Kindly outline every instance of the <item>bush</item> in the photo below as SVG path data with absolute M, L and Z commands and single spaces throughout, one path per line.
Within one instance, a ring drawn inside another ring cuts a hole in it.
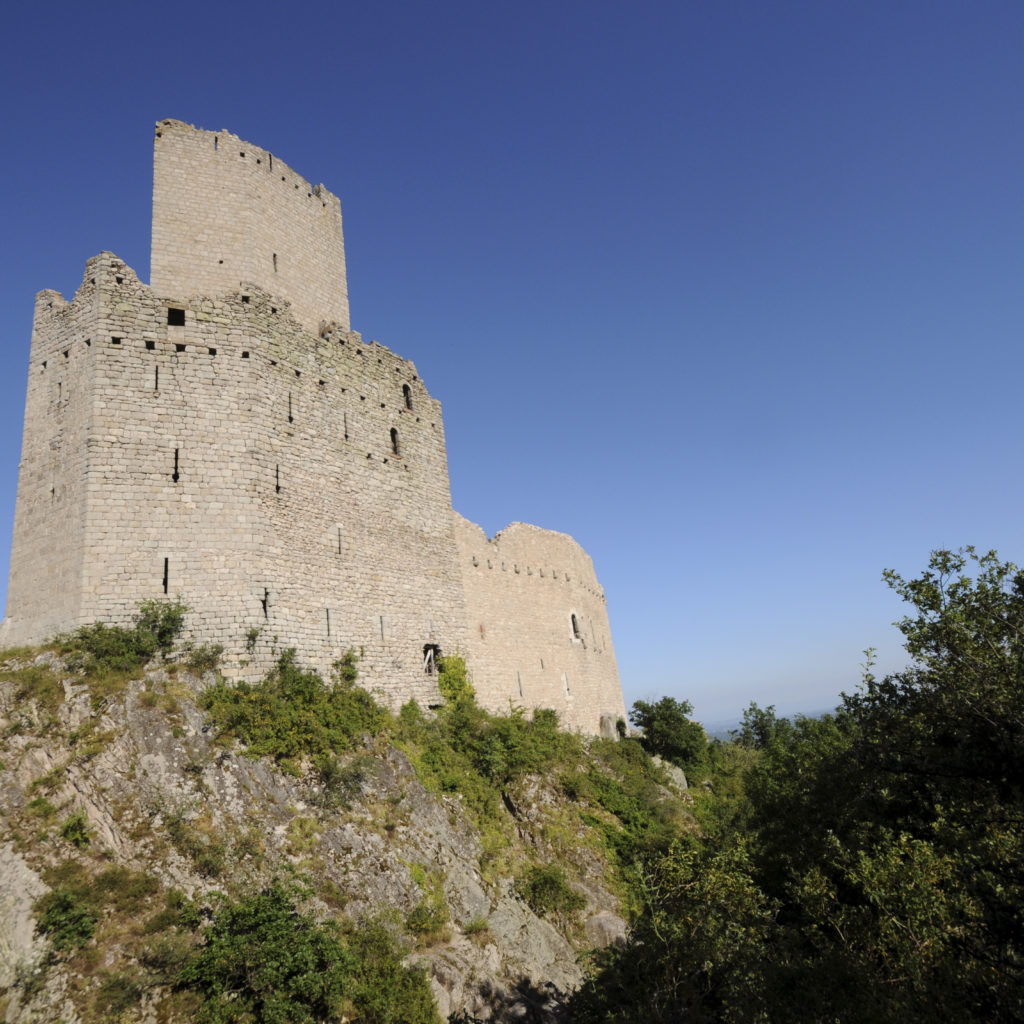
M 94 676 L 116 673 L 130 674 L 138 671 L 159 652 L 166 658 L 170 653 L 183 625 L 187 607 L 179 601 L 151 601 L 140 602 L 133 627 L 112 626 L 99 622 L 80 627 L 72 633 L 57 637 L 58 649 L 70 667 Z
M 352 747 L 354 738 L 365 733 L 375 735 L 383 731 L 390 719 L 388 712 L 377 704 L 369 693 L 354 685 L 355 656 L 351 651 L 339 663 L 335 687 L 329 687 L 315 671 L 302 669 L 295 662 L 295 649 L 282 652 L 277 664 L 264 681 L 257 684 L 239 683 L 233 686 L 221 681 L 203 693 L 200 704 L 208 712 L 220 736 L 236 739 L 246 744 L 249 756 L 271 756 L 287 770 L 298 771 L 298 760 L 307 756 L 329 771 L 327 757 Z
M 298 906 L 311 893 L 294 884 L 275 883 L 261 893 L 235 901 L 222 898 L 204 935 L 204 943 L 179 972 L 176 987 L 193 990 L 204 997 L 195 1018 L 202 1024 L 219 1024 L 247 1020 L 279 1024 L 300 1024 L 348 1018 L 371 1022 L 406 1022 L 410 1024 L 439 1024 L 429 987 L 422 970 L 402 966 L 400 952 L 382 927 L 370 924 L 346 931 L 332 921 L 320 922 Z
M 97 910 L 91 903 L 87 892 L 77 887 L 61 887 L 52 890 L 35 903 L 38 931 L 48 936 L 55 950 L 73 950 L 84 946 L 94 935 L 99 917 Z
M 570 914 L 582 909 L 586 904 L 586 900 L 569 885 L 564 871 L 557 863 L 544 866 L 532 867 L 514 883 L 518 894 L 538 916 L 547 916 L 553 914 Z
M 68 816 L 62 824 L 60 831 L 61 836 L 77 848 L 81 849 L 90 844 L 91 840 L 91 835 L 85 814 L 80 811 Z

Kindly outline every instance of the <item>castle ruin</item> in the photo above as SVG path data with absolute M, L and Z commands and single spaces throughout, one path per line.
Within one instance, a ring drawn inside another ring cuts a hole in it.
M 625 714 L 604 596 L 587 553 L 567 535 L 515 522 L 492 539 L 452 510 L 441 406 L 428 392 L 414 365 L 350 329 L 341 204 L 323 185 L 313 186 L 270 153 L 230 135 L 166 119 L 155 126 L 151 286 L 111 252 L 91 258 L 72 302 L 47 289 L 36 298 L 6 618 L 0 626 L 0 644 L 35 643 L 92 621 L 128 622 L 142 599 L 181 597 L 205 640 L 223 644 L 225 669 L 239 678 L 257 678 L 285 645 L 324 674 L 349 646 L 359 651 L 362 682 L 396 706 L 412 698 L 424 706 L 438 703 L 436 657 L 464 654 L 483 706 L 553 707 L 567 726 L 595 734 Z

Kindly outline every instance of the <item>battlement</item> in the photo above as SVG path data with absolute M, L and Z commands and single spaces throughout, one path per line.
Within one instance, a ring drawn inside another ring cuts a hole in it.
M 285 646 L 326 675 L 349 647 L 359 651 L 361 680 L 391 703 L 437 704 L 437 656 L 464 653 L 482 704 L 499 711 L 513 704 L 555 708 L 566 725 L 594 733 L 624 712 L 604 598 L 588 554 L 570 536 L 515 522 L 492 539 L 452 510 L 442 411 L 411 362 L 349 329 L 340 202 L 321 186 L 313 187 L 270 154 L 226 133 L 204 132 L 176 120 L 158 123 L 154 165 L 153 285 L 148 286 L 113 252 L 92 257 L 73 299 L 45 289 L 36 298 L 6 619 L 0 629 L 2 644 L 32 643 L 91 621 L 127 622 L 141 600 L 180 597 L 190 608 L 195 640 L 222 643 L 228 675 L 253 679 L 265 673 Z
M 291 303 L 295 318 L 315 335 L 323 322 L 334 322 L 347 331 L 350 325 L 341 201 L 322 185 L 313 185 L 270 153 L 228 132 L 209 132 L 170 118 L 157 123 L 154 141 L 154 180 L 150 287 L 159 295 L 181 297 L 227 293 L 252 283 Z

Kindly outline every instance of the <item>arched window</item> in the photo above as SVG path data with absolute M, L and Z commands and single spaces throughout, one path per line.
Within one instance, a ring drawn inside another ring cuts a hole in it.
M 391 446 L 393 454 L 398 455 L 399 453 L 399 442 L 397 429 L 393 428 L 390 431 Z
M 413 407 L 412 404 L 411 389 L 408 384 L 403 384 L 403 394 L 406 409 L 411 411 Z

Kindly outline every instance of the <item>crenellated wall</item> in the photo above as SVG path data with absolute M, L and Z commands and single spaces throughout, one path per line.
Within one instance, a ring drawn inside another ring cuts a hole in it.
M 482 703 L 492 708 L 554 706 L 565 724 L 592 733 L 624 713 L 605 603 L 588 555 L 568 536 L 516 523 L 493 539 L 452 511 L 441 406 L 427 391 L 412 363 L 349 330 L 339 203 L 325 189 L 312 189 L 278 160 L 233 136 L 162 120 L 156 135 L 152 288 L 110 252 L 93 258 L 71 303 L 49 290 L 37 296 L 6 618 L 0 628 L 2 644 L 32 643 L 91 621 L 128 622 L 142 599 L 179 597 L 189 605 L 201 641 L 224 644 L 227 674 L 251 679 L 263 674 L 286 645 L 326 675 L 349 646 L 359 651 L 361 681 L 393 703 L 437 703 L 435 655 L 464 652 Z
M 229 133 L 205 131 L 169 118 L 157 123 L 154 142 L 154 174 L 151 285 L 156 294 L 183 299 L 193 295 L 235 292 L 243 283 L 253 283 L 290 302 L 296 319 L 315 335 L 322 321 L 333 322 L 346 331 L 350 324 L 340 200 L 322 185 L 312 185 L 271 154 Z
M 494 710 L 507 710 L 510 705 L 555 707 L 565 725 L 597 733 L 602 715 L 626 718 L 604 595 L 599 586 L 590 557 L 571 536 L 515 522 L 489 540 L 481 528 L 455 513 L 455 532 L 467 608 L 467 653 L 480 703 Z

